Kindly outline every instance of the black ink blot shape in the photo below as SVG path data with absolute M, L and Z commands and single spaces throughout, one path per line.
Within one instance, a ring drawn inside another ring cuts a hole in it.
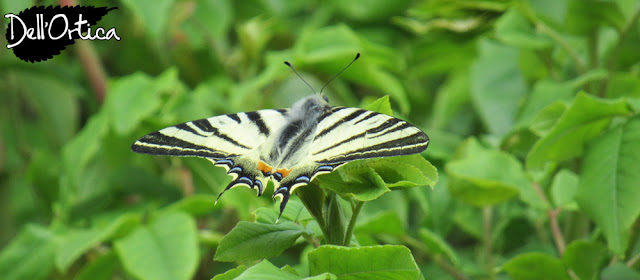
M 40 6 L 32 7 L 21 12 L 17 15 L 23 22 L 26 28 L 35 28 L 33 36 L 38 32 L 36 14 L 43 14 L 43 23 L 50 23 L 52 18 L 56 15 L 61 14 L 66 15 L 69 29 L 65 31 L 64 21 L 60 18 L 57 19 L 51 29 L 51 35 L 58 36 L 64 32 L 66 34 L 57 40 L 49 39 L 48 24 L 44 29 L 45 40 L 31 40 L 27 37 L 18 45 L 13 47 L 13 52 L 19 59 L 30 62 L 47 60 L 58 54 L 68 46 L 74 44 L 76 39 L 80 38 L 77 32 L 72 32 L 72 39 L 69 39 L 68 32 L 76 28 L 75 24 L 79 19 L 79 15 L 82 14 L 82 19 L 88 22 L 80 28 L 82 33 L 88 31 L 89 26 L 95 25 L 104 16 L 110 11 L 117 8 L 98 7 L 90 6 L 67 6 L 63 7 L 57 6 Z M 20 23 L 17 19 L 13 19 L 14 27 L 10 21 L 6 33 L 6 38 L 9 45 L 18 41 L 23 37 L 25 31 Z M 12 27 L 15 39 L 11 40 L 11 33 Z

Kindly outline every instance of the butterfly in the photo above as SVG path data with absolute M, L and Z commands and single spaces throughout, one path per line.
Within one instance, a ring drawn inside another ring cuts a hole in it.
M 424 151 L 429 143 L 429 138 L 423 131 L 408 122 L 377 112 L 357 108 L 329 106 L 327 96 L 315 94 L 295 102 L 290 109 L 270 109 L 217 116 L 181 123 L 146 135 L 134 142 L 131 148 L 134 152 L 155 155 L 200 157 L 208 159 L 216 166 L 224 167 L 233 179 L 219 195 L 236 186 L 245 186 L 256 190 L 258 197 L 262 195 L 269 179 L 274 185 L 273 198 L 280 197 L 280 217 L 285 208 L 291 194 L 295 189 L 307 185 L 319 175 L 331 172 L 348 162 L 361 159 L 414 154 Z M 295 71 L 288 62 L 284 62 L 289 66 Z

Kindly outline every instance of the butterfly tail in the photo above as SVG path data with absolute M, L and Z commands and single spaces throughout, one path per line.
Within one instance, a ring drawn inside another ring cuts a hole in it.
M 281 186 L 277 188 L 277 189 L 274 193 L 273 198 L 275 199 L 276 196 L 280 195 L 282 198 L 280 205 L 280 212 L 278 217 L 276 221 L 277 224 L 288 202 L 290 195 L 290 188 L 286 186 Z
M 223 194 L 225 192 L 230 189 L 238 183 L 235 181 L 231 181 L 233 182 L 230 182 L 226 188 L 220 193 L 215 202 L 214 205 L 216 205 L 218 201 Z

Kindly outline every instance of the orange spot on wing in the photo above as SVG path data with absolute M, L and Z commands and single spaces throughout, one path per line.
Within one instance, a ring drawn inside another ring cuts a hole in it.
M 257 169 L 260 171 L 261 171 L 266 174 L 267 173 L 271 172 L 274 169 L 268 165 L 261 161 L 260 162 L 259 160 Z
M 282 168 L 275 171 L 277 172 L 281 174 L 282 174 L 283 178 L 289 175 L 292 169 L 288 169 Z

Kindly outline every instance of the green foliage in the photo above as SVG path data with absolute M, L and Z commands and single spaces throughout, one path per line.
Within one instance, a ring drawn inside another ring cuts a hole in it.
M 564 279 L 640 279 L 640 123 L 640 2 L 619 0 L 473 1 L 280 1 L 221 0 L 99 1 L 91 5 L 119 7 L 98 23 L 104 27 L 115 27 L 122 40 L 79 42 L 47 62 L 23 63 L 5 48 L 0 48 L 0 251 L 1 279 L 375 279 Z M 181 122 L 223 114 L 271 108 L 284 108 L 313 91 L 282 63 L 288 60 L 317 92 L 359 52 L 361 57 L 322 90 L 332 105 L 365 108 L 404 119 L 424 130 L 430 137 L 429 149 L 419 155 L 355 161 L 296 190 L 278 223 L 279 207 L 270 197 L 271 187 L 258 199 L 253 190 L 234 188 L 213 204 L 231 179 L 223 170 L 202 159 L 154 157 L 132 153 L 129 146 L 140 136 Z M 0 0 L 2 14 L 19 12 L 34 3 Z M 1 35 L 8 26 L 0 24 Z
M 195 223 L 192 217 L 182 213 L 171 213 L 160 216 L 148 226 L 140 227 L 125 237 L 116 241 L 114 245 L 116 251 L 123 264 L 125 270 L 140 279 L 190 279 L 197 266 L 198 257 L 193 252 L 197 250 L 197 235 Z
M 353 248 L 348 248 L 330 245 L 326 245 L 317 248 L 309 254 L 310 275 L 317 275 L 327 271 L 337 276 L 341 279 L 421 279 L 421 274 L 414 260 L 410 250 L 403 246 L 392 245 L 374 246 L 368 246 Z
M 258 260 L 280 255 L 286 249 L 290 247 L 306 231 L 299 225 L 292 223 L 266 224 L 241 221 L 221 240 L 217 249 L 214 259 L 220 261 L 235 261 Z

